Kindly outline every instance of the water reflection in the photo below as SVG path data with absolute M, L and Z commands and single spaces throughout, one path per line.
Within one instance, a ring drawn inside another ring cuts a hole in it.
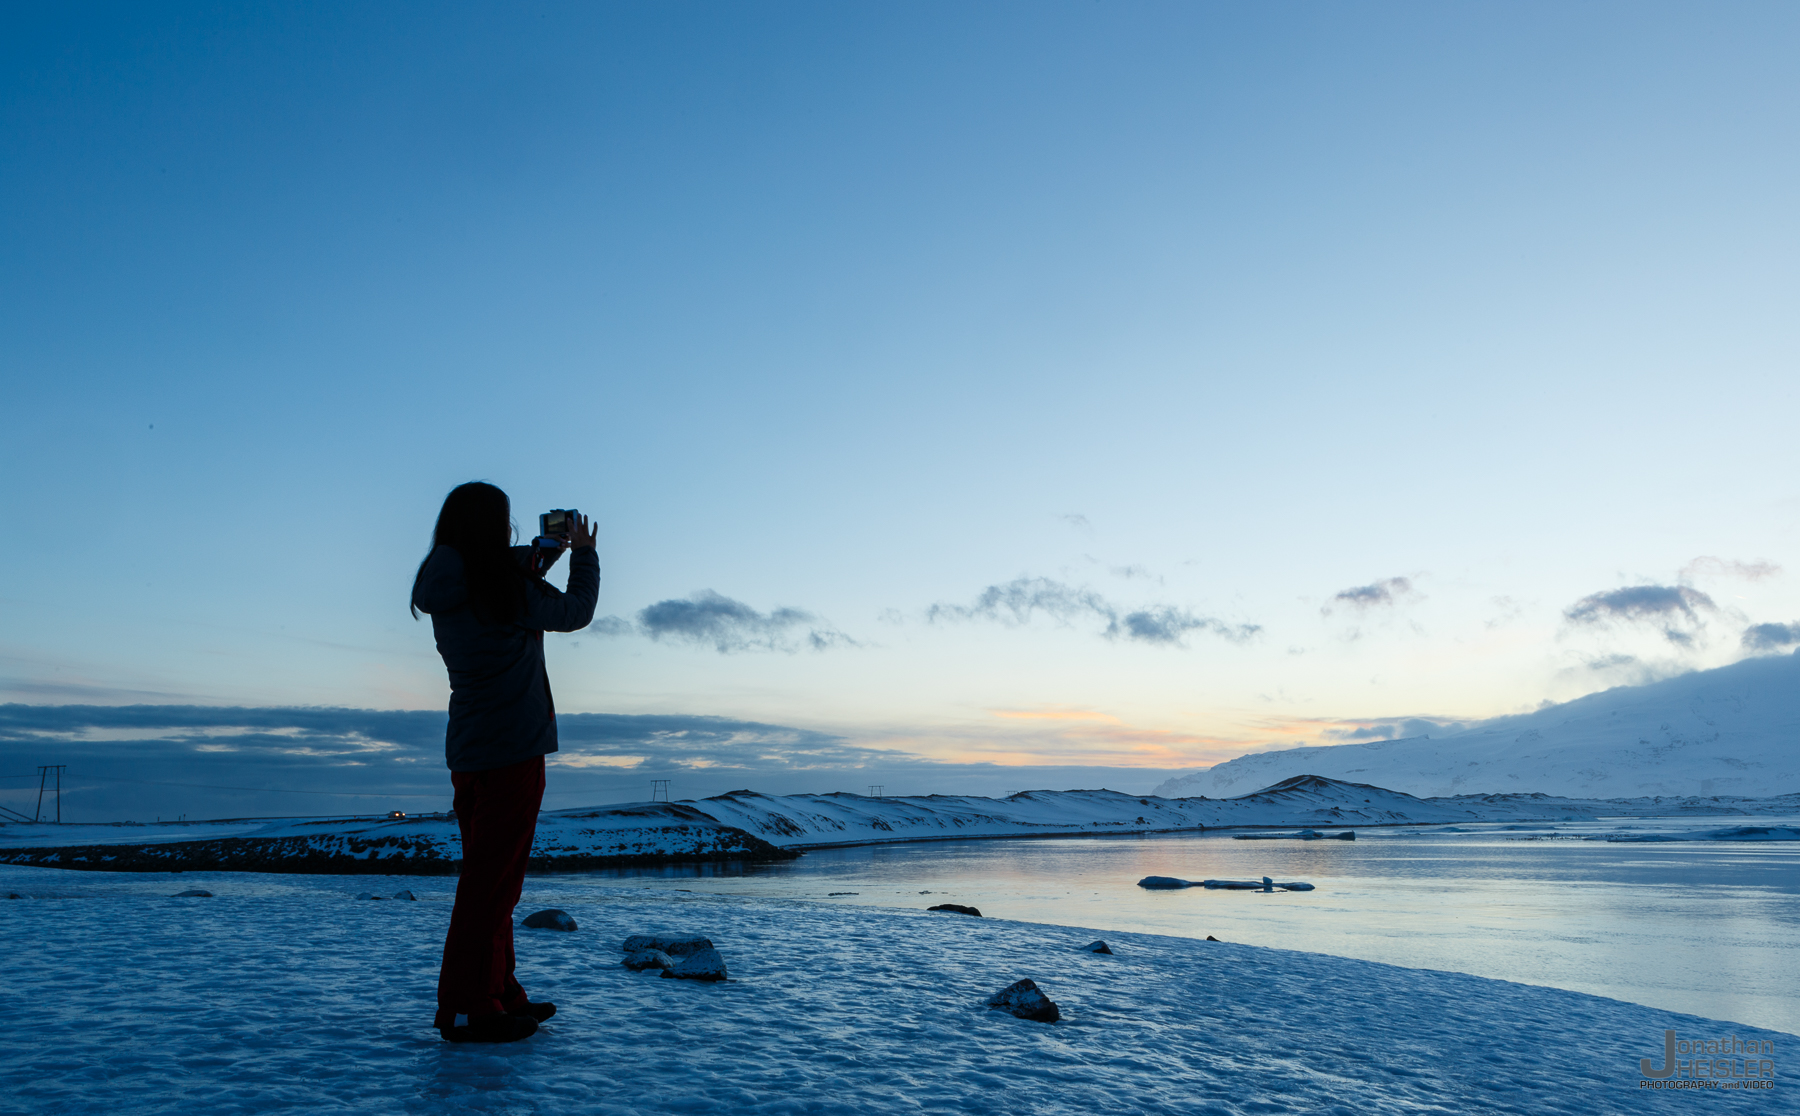
M 1719 829 L 1715 819 L 1366 830 L 1354 841 L 1236 841 L 1222 834 L 1069 839 L 936 842 L 816 851 L 796 861 L 767 864 L 710 864 L 533 878 L 532 890 L 578 889 L 591 883 L 918 908 L 946 901 L 976 906 L 990 917 L 1239 941 L 1556 986 L 1799 1033 L 1800 1009 L 1789 991 L 1800 968 L 1800 851 L 1791 843 L 1620 844 L 1591 839 L 1631 828 Z M 1135 884 L 1145 876 L 1301 879 L 1319 886 L 1314 892 L 1145 891 Z

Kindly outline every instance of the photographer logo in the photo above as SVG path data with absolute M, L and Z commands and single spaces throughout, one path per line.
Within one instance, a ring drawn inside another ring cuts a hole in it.
M 1660 1065 L 1655 1058 L 1640 1058 L 1640 1088 L 1665 1089 L 1772 1089 L 1774 1084 L 1773 1040 L 1759 1039 L 1743 1040 L 1735 1036 L 1707 1039 L 1681 1039 L 1675 1030 L 1665 1030 Z

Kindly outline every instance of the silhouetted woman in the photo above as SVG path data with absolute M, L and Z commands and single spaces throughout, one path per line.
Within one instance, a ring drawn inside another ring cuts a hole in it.
M 557 728 L 543 652 L 543 632 L 580 630 L 592 620 L 600 576 L 593 535 L 584 515 L 574 525 L 567 593 L 560 592 L 530 571 L 529 547 L 514 547 L 509 499 L 497 486 L 473 481 L 450 491 L 436 523 L 433 549 L 418 570 L 412 592 L 412 608 L 431 614 L 437 647 L 448 669 L 451 691 L 445 753 L 455 791 L 454 807 L 462 839 L 462 866 L 442 963 L 435 1025 L 446 1040 L 457 1042 L 505 1042 L 527 1037 L 556 1010 L 551 1003 L 531 1003 L 514 975 L 512 916 L 518 902 L 545 784 L 545 755 L 557 750 Z

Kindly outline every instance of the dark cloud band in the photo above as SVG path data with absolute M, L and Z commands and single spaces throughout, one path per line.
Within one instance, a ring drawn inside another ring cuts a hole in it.
M 36 807 L 36 764 L 64 763 L 63 814 L 68 821 L 96 821 L 337 815 L 444 810 L 451 805 L 451 786 L 443 755 L 446 714 L 440 711 L 216 707 L 181 705 L 121 706 L 0 704 L 0 804 L 28 815 Z M 669 779 L 675 798 L 698 798 L 747 787 L 778 794 L 855 791 L 882 783 L 890 794 L 952 793 L 1002 795 L 1027 789 L 1107 786 L 1146 789 L 1171 773 L 1149 769 L 936 763 L 903 751 L 862 746 L 834 734 L 790 726 L 711 716 L 559 714 L 560 751 L 552 755 L 547 809 L 649 799 L 652 779 Z

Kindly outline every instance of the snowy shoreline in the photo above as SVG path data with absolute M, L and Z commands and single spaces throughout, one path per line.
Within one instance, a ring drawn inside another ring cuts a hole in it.
M 349 895 L 369 881 L 237 874 L 183 880 L 213 889 L 216 899 L 172 899 L 170 881 L 129 874 L 84 874 L 77 894 L 66 872 L 0 866 L 0 885 L 39 893 L 6 906 L 0 937 L 16 962 L 15 995 L 33 1006 L 33 1026 L 0 1044 L 14 1111 L 269 1113 L 341 1109 L 416 1112 L 599 1113 L 628 1116 L 697 1111 L 843 1113 L 1586 1113 L 1688 1111 L 1693 1099 L 1646 1087 L 1639 1060 L 1661 1061 L 1665 1038 L 1771 1043 L 1775 1068 L 1787 1067 L 1797 1037 L 1558 989 L 1241 944 L 815 902 L 659 893 L 556 879 L 531 882 L 518 915 L 552 905 L 574 914 L 579 931 L 519 931 L 520 974 L 535 997 L 557 1001 L 560 1011 L 537 1037 L 511 1047 L 473 1050 L 445 1045 L 428 1027 L 448 890 L 421 890 L 419 903 L 357 902 Z M 619 947 L 628 934 L 663 931 L 706 934 L 730 964 L 730 982 L 703 986 L 624 970 Z M 986 1008 L 986 997 L 1027 976 L 1060 1005 L 1062 1021 L 1036 1024 Z M 1758 1112 L 1797 1111 L 1783 1081 L 1732 1102 Z M 1112 945 L 1112 957 L 1082 952 L 1097 937 Z
M 1587 820 L 1600 817 L 1800 815 L 1800 795 L 1751 798 L 1562 799 L 1538 794 L 1464 796 L 1424 799 L 1382 788 L 1300 775 L 1254 793 L 1227 799 L 1165 799 L 1104 790 L 1027 791 L 1002 799 L 956 796 L 875 798 L 845 793 L 777 797 L 744 790 L 695 802 L 658 802 L 542 813 L 529 868 L 535 874 L 664 864 L 791 859 L 807 850 L 946 840 L 1195 833 L 1242 829 L 1383 827 L 1463 822 Z M 460 863 L 460 838 L 455 821 L 445 814 L 396 818 L 300 819 L 183 825 L 161 841 L 119 835 L 120 826 L 0 826 L 0 863 L 79 870 L 132 871 L 246 871 L 335 874 L 454 875 Z M 113 830 L 96 840 L 94 829 Z

